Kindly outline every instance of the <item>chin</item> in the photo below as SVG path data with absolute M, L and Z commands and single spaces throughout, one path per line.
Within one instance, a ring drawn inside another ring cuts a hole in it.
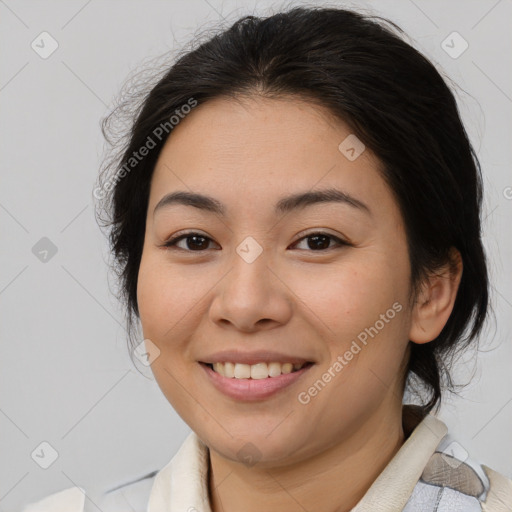
M 229 430 L 229 434 L 220 427 L 215 433 L 211 432 L 203 436 L 201 431 L 195 431 L 205 444 L 225 458 L 237 462 L 241 462 L 249 466 L 257 462 L 259 468 L 269 468 L 292 463 L 301 458 L 301 453 L 304 447 L 302 440 L 284 431 L 278 433 L 279 427 L 273 431 L 260 428 L 254 428 L 254 424 L 248 425 L 246 430 L 241 428 L 236 432 Z

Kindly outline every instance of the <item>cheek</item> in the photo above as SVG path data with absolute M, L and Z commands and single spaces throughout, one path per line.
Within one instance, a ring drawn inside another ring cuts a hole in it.
M 202 294 L 195 279 L 188 277 L 186 272 L 178 272 L 177 267 L 173 267 L 162 260 L 161 255 L 148 252 L 143 255 L 139 271 L 137 287 L 138 304 L 141 322 L 145 336 L 157 340 L 161 343 L 170 338 L 177 339 L 176 334 L 180 329 L 180 324 L 184 324 L 183 319 L 198 308 Z
M 137 295 L 139 314 L 145 337 L 152 339 L 160 337 L 156 335 L 161 327 L 159 324 L 163 319 L 162 313 L 164 309 L 164 305 L 162 299 L 163 282 L 159 277 L 161 273 L 156 265 L 152 262 L 150 257 L 143 253 L 138 275 L 137 288 Z
M 160 354 L 151 365 L 151 369 L 158 385 L 169 402 L 182 417 L 188 418 L 190 403 L 190 394 L 184 391 L 181 382 L 185 382 L 190 369 L 186 353 L 189 336 L 190 324 L 197 321 L 194 314 L 193 304 L 198 304 L 194 297 L 190 297 L 190 292 L 185 279 L 161 260 L 160 256 L 149 251 L 143 254 L 139 270 L 137 288 L 137 295 L 140 318 L 144 337 L 149 339 L 160 349 Z
M 306 277 L 302 274 L 290 278 L 294 284 L 293 291 L 307 306 L 306 311 L 310 310 L 312 321 L 316 317 L 316 323 L 321 320 L 320 327 L 330 333 L 330 339 L 339 334 L 344 339 L 348 335 L 353 336 L 366 327 L 372 325 L 397 301 L 401 301 L 404 294 L 398 276 L 390 273 L 388 267 L 384 262 L 374 259 L 368 262 L 361 257 L 358 262 L 354 261 L 317 269 L 313 272 L 308 272 Z
M 316 326 L 326 344 L 328 359 L 324 361 L 322 371 L 327 371 L 341 355 L 343 367 L 332 389 L 333 394 L 340 385 L 340 393 L 349 382 L 356 401 L 364 394 L 370 392 L 379 395 L 376 389 L 384 383 L 391 384 L 397 376 L 407 343 L 407 312 L 405 300 L 408 292 L 407 267 L 400 266 L 400 261 L 394 267 L 389 259 L 378 253 L 368 254 L 363 258 L 362 254 L 350 261 L 345 261 L 338 267 L 317 271 L 306 279 L 296 276 L 294 290 L 307 307 L 302 308 Z
M 407 312 L 404 300 L 407 291 L 405 275 L 408 271 L 401 268 L 390 272 L 391 267 L 384 258 L 370 257 L 364 261 L 361 257 L 357 263 L 353 261 L 350 265 L 346 262 L 335 271 L 317 272 L 306 280 L 295 280 L 299 287 L 297 294 L 307 306 L 302 310 L 311 314 L 311 322 L 315 322 L 321 339 L 326 341 L 328 355 L 315 375 L 306 382 L 302 391 L 312 397 L 309 410 L 322 415 L 326 425 L 337 425 L 342 428 L 347 420 L 347 411 L 351 411 L 352 418 L 379 407 L 389 390 L 393 389 L 400 375 L 399 370 L 407 345 Z M 316 390 L 318 378 L 327 383 L 318 394 Z

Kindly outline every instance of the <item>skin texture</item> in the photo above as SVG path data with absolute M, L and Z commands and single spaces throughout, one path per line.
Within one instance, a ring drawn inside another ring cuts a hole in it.
M 160 155 L 151 184 L 145 239 L 138 281 L 138 302 L 143 333 L 161 352 L 151 366 L 160 389 L 183 419 L 210 448 L 209 486 L 212 511 L 220 512 L 274 510 L 301 511 L 305 510 L 344 511 L 355 506 L 404 441 L 401 412 L 404 370 L 410 342 L 424 343 L 436 338 L 451 313 L 462 269 L 461 261 L 454 272 L 446 266 L 425 282 L 415 301 L 411 302 L 410 268 L 403 220 L 393 195 L 379 172 L 379 162 L 367 148 L 355 161 L 349 161 L 337 147 L 351 133 L 349 127 L 320 107 L 293 97 L 271 99 L 255 96 L 238 99 L 218 98 L 197 107 L 174 129 Z M 214 352 L 231 349 L 244 351 L 268 348 L 316 362 L 297 382 L 268 399 L 246 403 L 227 397 L 212 386 L 198 362 Z M 351 345 L 360 333 L 376 323 L 396 302 L 403 307 L 308 404 L 298 402 L 298 393 L 308 390 Z M 335 187 L 365 203 L 372 213 L 341 203 L 323 203 L 275 216 L 274 204 L 285 195 Z M 179 190 L 207 194 L 222 202 L 228 210 L 225 217 L 183 205 L 172 205 L 152 212 L 163 195 Z M 248 235 L 254 238 L 264 251 L 249 265 L 235 250 Z M 175 249 L 162 246 L 170 237 L 185 230 L 203 235 L 198 250 L 183 238 Z M 339 246 L 335 239 L 327 239 L 322 250 L 303 237 L 322 231 L 351 243 Z M 259 460 L 255 465 L 245 465 L 237 453 L 249 442 L 257 448 Z

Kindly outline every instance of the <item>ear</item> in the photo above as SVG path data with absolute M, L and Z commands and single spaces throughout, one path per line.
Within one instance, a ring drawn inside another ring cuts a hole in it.
M 421 286 L 420 291 L 413 306 L 409 336 L 409 340 L 415 343 L 422 344 L 432 341 L 439 335 L 448 320 L 453 309 L 463 270 L 462 258 L 458 250 L 452 247 L 449 254 L 449 261 L 434 274 L 425 279 Z

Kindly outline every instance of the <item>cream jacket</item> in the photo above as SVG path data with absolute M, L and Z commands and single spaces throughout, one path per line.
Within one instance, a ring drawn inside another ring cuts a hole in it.
M 512 512 L 512 480 L 486 466 L 473 461 L 463 447 L 450 436 L 444 423 L 432 415 L 414 419 L 414 406 L 405 405 L 404 410 L 404 430 L 407 437 L 405 442 L 351 512 Z M 103 493 L 98 501 L 93 500 L 81 487 L 73 487 L 47 497 L 24 508 L 21 512 L 87 512 L 91 511 L 114 512 L 211 512 L 208 493 L 209 450 L 192 431 L 170 462 L 161 469 L 137 480 Z

